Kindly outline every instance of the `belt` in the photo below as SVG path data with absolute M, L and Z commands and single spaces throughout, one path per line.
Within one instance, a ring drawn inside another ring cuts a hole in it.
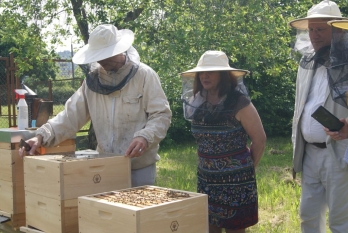
M 308 143 L 311 144 L 317 147 L 322 149 L 327 148 L 326 143 L 324 142 L 322 143 Z

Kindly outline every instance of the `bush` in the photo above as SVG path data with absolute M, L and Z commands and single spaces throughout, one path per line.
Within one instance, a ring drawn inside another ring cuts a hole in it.
M 73 84 L 71 80 L 67 81 L 63 81 L 53 82 L 52 89 L 53 95 L 52 99 L 55 105 L 56 104 L 65 104 L 65 103 L 79 87 L 79 80 L 77 84 L 75 82 L 75 87 Z

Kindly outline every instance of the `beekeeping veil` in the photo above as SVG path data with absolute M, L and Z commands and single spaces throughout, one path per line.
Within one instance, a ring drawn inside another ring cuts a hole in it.
M 97 93 L 107 95 L 115 91 L 123 88 L 135 74 L 139 68 L 140 60 L 138 53 L 132 45 L 134 38 L 134 33 L 130 30 L 126 29 L 118 30 L 114 25 L 108 24 L 103 24 L 96 27 L 91 33 L 89 37 L 88 44 L 84 46 L 76 53 L 72 59 L 74 63 L 79 64 L 86 75 L 86 83 L 89 89 Z M 117 65 L 119 68 L 116 72 L 112 71 L 106 71 L 99 63 L 97 63 L 107 59 L 108 63 L 102 65 L 104 66 L 113 67 Z M 109 58 L 119 55 L 120 54 L 125 55 L 126 61 L 121 63 L 116 60 L 109 60 Z
M 308 20 L 324 20 L 343 19 L 341 12 L 336 3 L 328 0 L 324 0 L 317 4 L 312 6 L 308 11 L 306 17 L 301 18 L 293 20 L 289 22 L 289 26 L 293 28 L 297 29 L 297 33 L 296 40 L 293 50 L 295 55 L 297 52 L 302 57 L 300 61 L 300 66 L 305 69 L 316 69 L 323 65 L 327 65 L 329 61 L 329 56 L 330 46 L 324 47 L 315 52 L 309 38 L 308 29 Z
M 347 97 L 348 99 L 348 20 L 334 20 L 327 23 L 332 26 L 332 37 L 330 55 L 330 61 L 331 65 L 327 68 L 328 75 L 328 79 L 330 90 L 331 95 L 334 101 L 343 106 L 348 108 Z
M 237 80 L 237 85 L 235 88 L 239 93 L 243 94 L 248 95 L 247 90 L 243 82 L 243 76 L 249 73 L 249 71 L 230 67 L 228 62 L 228 58 L 224 52 L 218 51 L 206 51 L 200 58 L 196 67 L 187 71 L 180 73 L 182 80 L 182 93 L 181 98 L 183 103 L 184 115 L 185 119 L 191 121 L 197 110 L 202 110 L 206 111 L 208 106 L 206 105 L 208 104 L 206 100 L 207 96 L 207 91 L 203 89 L 199 92 L 194 94 L 194 84 L 197 72 L 216 71 L 226 71 L 231 73 L 233 78 L 234 76 Z M 225 109 L 223 105 L 218 105 L 214 108 L 211 108 L 211 112 L 208 113 L 213 117 L 223 111 L 232 111 L 229 109 Z M 228 96 L 228 95 L 222 98 L 226 101 L 226 98 L 233 98 L 233 96 Z

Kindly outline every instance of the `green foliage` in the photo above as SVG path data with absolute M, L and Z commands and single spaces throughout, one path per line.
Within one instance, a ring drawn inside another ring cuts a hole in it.
M 171 106 L 173 113 L 172 125 L 169 130 L 166 143 L 171 144 L 192 139 L 189 122 L 185 121 L 182 115 L 182 104 L 180 99 L 181 89 L 181 81 L 179 73 L 195 66 L 200 56 L 207 50 L 222 50 L 229 56 L 231 66 L 252 71 L 253 75 L 245 79 L 251 98 L 259 113 L 268 136 L 289 135 L 291 128 L 290 124 L 293 113 L 295 82 L 297 66 L 291 48 L 295 41 L 296 31 L 288 27 L 288 22 L 293 19 L 306 16 L 308 9 L 315 3 L 320 1 L 306 0 L 301 1 L 289 0 L 256 0 L 252 1 L 242 0 L 229 1 L 221 0 L 169 0 L 161 1 L 143 0 L 135 1 L 121 0 L 116 2 L 109 0 L 84 0 L 78 1 L 52 0 L 44 2 L 33 0 L 3 0 L 1 3 L 4 9 L 6 25 L 13 25 L 14 30 L 20 30 L 19 37 L 6 35 L 6 39 L 1 38 L 0 45 L 13 43 L 22 45 L 12 51 L 19 53 L 24 50 L 27 58 L 33 61 L 38 61 L 42 56 L 37 55 L 34 51 L 41 51 L 44 46 L 41 39 L 50 36 L 51 42 L 60 43 L 60 38 L 71 37 L 70 27 L 79 39 L 87 43 L 89 31 L 102 23 L 110 23 L 116 25 L 119 29 L 128 28 L 135 32 L 135 40 L 134 44 L 140 55 L 142 61 L 152 67 L 160 75 L 162 84 Z M 20 69 L 26 70 L 35 64 L 42 69 L 40 62 L 26 64 L 23 59 L 20 63 Z M 337 0 L 336 2 L 341 8 L 343 14 L 348 14 L 346 0 Z M 54 21 L 64 13 L 65 23 Z M 54 79 L 53 73 L 41 78 L 43 80 L 50 76 Z M 45 73 L 48 69 L 43 67 Z M 48 51 L 47 58 L 51 55 Z
M 0 41 L 1 55 L 7 57 L 12 53 L 14 54 L 17 69 L 16 73 L 20 78 L 30 77 L 37 80 L 47 80 L 50 78 L 54 78 L 57 71 L 57 68 L 53 62 L 42 62 L 42 59 L 46 59 L 54 57 L 54 54 L 47 51 L 46 49 L 47 45 L 43 40 L 41 36 L 41 29 L 35 24 L 28 22 L 28 18 L 10 8 L 6 8 L 1 12 L 0 19 L 2 25 L 0 31 Z M 0 7 L 2 7 L 7 3 L 0 3 Z
M 52 98 L 55 104 L 65 104 L 65 103 L 72 95 L 77 89 L 72 86 L 71 82 L 67 82 L 59 81 L 58 82 L 54 82 L 54 84 L 52 90 L 53 94 L 53 98 Z
M 52 89 L 52 99 L 54 103 L 54 105 L 64 105 L 65 103 L 78 88 L 80 87 L 81 79 L 76 78 L 75 80 L 67 79 L 61 79 L 41 82 L 33 79 L 29 79 L 25 81 L 25 85 L 26 85 L 30 88 L 36 93 L 38 98 L 50 99 L 49 98 L 49 89 L 50 83 L 51 81 Z
M 290 124 L 293 112 L 294 87 L 297 65 L 289 57 L 291 49 L 289 46 L 292 38 L 290 34 L 291 31 L 287 25 L 288 20 L 286 15 L 291 6 L 285 4 L 279 5 L 277 1 L 255 1 L 248 3 L 244 1 L 183 1 L 177 0 L 161 2 L 160 7 L 165 13 L 153 10 L 140 16 L 138 20 L 147 26 L 137 29 L 136 47 L 141 55 L 143 61 L 147 63 L 157 71 L 160 75 L 174 114 L 173 123 L 169 131 L 169 136 L 177 140 L 189 138 L 189 126 L 182 116 L 182 104 L 180 100 L 181 88 L 180 73 L 195 66 L 200 56 L 207 50 L 222 50 L 230 57 L 231 66 L 252 71 L 254 76 L 247 77 L 245 81 L 254 104 L 258 110 L 268 135 L 288 135 L 291 129 Z M 274 116 L 280 116 L 279 120 L 274 121 Z M 150 23 L 157 20 L 156 24 Z
M 294 101 L 295 85 L 296 74 L 291 70 L 282 69 L 282 70 L 278 75 L 274 75 L 266 73 L 261 73 L 258 79 L 245 78 L 245 82 L 249 89 L 258 93 L 257 97 L 252 100 L 258 111 L 267 135 L 272 136 L 283 136 L 291 134 L 291 122 L 293 114 Z M 274 67 L 273 72 L 277 69 L 278 67 Z M 255 94 L 251 94 L 251 96 L 255 96 Z M 288 61 L 289 64 L 292 61 Z

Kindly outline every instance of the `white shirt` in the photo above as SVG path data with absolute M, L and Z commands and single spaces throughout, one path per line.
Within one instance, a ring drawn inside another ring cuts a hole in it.
M 301 121 L 301 130 L 304 138 L 306 142 L 313 143 L 321 143 L 326 141 L 326 134 L 323 128 L 325 128 L 319 122 L 314 119 L 311 115 L 320 105 L 324 105 L 325 99 L 325 94 L 327 90 L 328 86 L 327 75 L 327 71 L 326 67 L 322 66 L 317 69 L 315 74 L 313 77 L 306 103 L 303 110 Z

